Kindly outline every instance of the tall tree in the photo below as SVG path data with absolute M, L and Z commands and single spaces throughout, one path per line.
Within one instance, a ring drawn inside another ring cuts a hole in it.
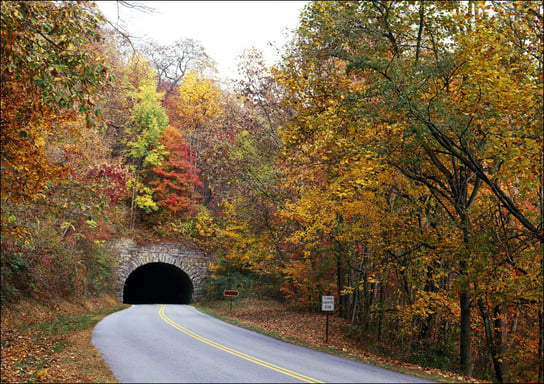
M 2 198 L 16 200 L 35 198 L 46 189 L 48 180 L 60 177 L 62 169 L 48 155 L 47 144 L 55 140 L 55 135 L 84 128 L 72 123 L 80 113 L 86 114 L 89 127 L 93 125 L 93 110 L 100 88 L 107 78 L 107 70 L 101 59 L 92 48 L 94 43 L 99 40 L 98 25 L 101 19 L 92 3 L 84 2 L 16 2 L 2 1 L 1 44 L 1 126 Z
M 132 192 L 131 207 L 133 224 L 135 219 L 135 212 L 136 206 L 148 214 L 159 209 L 152 196 L 152 189 L 145 182 L 146 174 L 151 168 L 159 166 L 164 159 L 165 151 L 164 146 L 159 140 L 164 130 L 168 125 L 168 117 L 161 103 L 162 94 L 157 92 L 151 70 L 148 66 L 144 71 L 145 75 L 134 93 L 136 102 L 132 110 L 132 126 L 128 129 L 132 140 L 128 142 L 129 155 L 134 176 L 129 182 Z
M 163 132 L 159 140 L 164 147 L 165 151 L 164 159 L 160 165 L 151 168 L 149 185 L 151 186 L 154 201 L 156 201 L 158 206 L 165 208 L 169 215 L 182 216 L 184 215 L 191 216 L 197 213 L 196 201 L 198 200 L 198 196 L 195 191 L 195 187 L 199 185 L 200 181 L 198 177 L 198 169 L 194 168 L 192 160 L 192 154 L 188 146 L 180 132 L 169 125 Z
M 213 62 L 207 55 L 203 46 L 198 42 L 193 39 L 188 38 L 186 39 L 179 39 L 170 45 L 163 46 L 155 42 L 151 42 L 145 45 L 142 50 L 152 64 L 156 73 L 157 79 L 157 91 L 164 92 L 163 105 L 167 102 L 171 95 L 175 93 L 181 82 L 184 76 L 190 72 L 198 73 L 203 73 L 206 68 L 213 68 Z

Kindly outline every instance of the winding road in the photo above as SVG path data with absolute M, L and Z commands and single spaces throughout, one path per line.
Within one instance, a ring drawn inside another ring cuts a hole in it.
M 424 383 L 429 381 L 307 348 L 280 341 L 224 322 L 202 313 L 188 305 L 151 305 L 136 305 L 108 316 L 98 323 L 93 332 L 92 343 L 101 353 L 119 382 L 151 383 L 155 382 L 226 383 L 230 382 L 241 383 L 333 382 L 380 383 Z

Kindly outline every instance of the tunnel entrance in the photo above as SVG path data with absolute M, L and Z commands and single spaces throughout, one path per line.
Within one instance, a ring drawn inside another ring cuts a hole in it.
M 171 264 L 159 262 L 153 262 L 141 266 L 136 269 L 130 274 L 125 282 L 123 292 L 123 303 L 128 304 L 192 304 L 193 286 L 192 281 L 188 275 L 178 267 Z

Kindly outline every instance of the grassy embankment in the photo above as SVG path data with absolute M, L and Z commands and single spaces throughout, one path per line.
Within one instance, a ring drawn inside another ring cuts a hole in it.
M 3 304 L 1 322 L 1 383 L 12 383 L 55 382 L 62 383 L 92 382 L 96 383 L 117 382 L 113 375 L 99 353 L 91 344 L 91 336 L 94 325 L 104 317 L 126 307 L 109 295 L 99 298 L 83 299 L 76 302 L 58 301 L 46 303 L 28 300 L 9 306 Z

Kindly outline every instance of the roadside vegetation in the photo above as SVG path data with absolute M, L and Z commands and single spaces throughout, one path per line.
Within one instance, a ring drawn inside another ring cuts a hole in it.
M 351 332 L 353 327 L 350 322 L 338 316 L 329 316 L 329 331 L 327 343 L 325 336 L 325 314 L 316 312 L 311 313 L 298 311 L 288 307 L 283 303 L 270 299 L 245 298 L 234 299 L 231 305 L 230 299 L 209 301 L 205 301 L 197 305 L 197 309 L 205 313 L 227 322 L 280 340 L 363 362 L 369 364 L 434 381 L 445 383 L 466 383 L 485 382 L 480 380 L 462 376 L 446 371 L 428 367 L 428 362 L 422 361 L 415 361 L 414 357 L 404 354 L 401 349 L 387 344 L 379 344 L 374 340 L 366 338 L 354 338 Z
M 115 378 L 97 350 L 91 345 L 91 336 L 94 325 L 104 317 L 128 306 L 119 304 L 116 299 L 106 296 L 96 299 L 78 300 L 77 302 L 59 301 L 46 302 L 40 301 L 25 301 L 2 309 L 1 340 L 1 382 L 6 383 L 32 383 L 49 382 L 66 383 L 93 382 L 98 383 L 117 382 Z

